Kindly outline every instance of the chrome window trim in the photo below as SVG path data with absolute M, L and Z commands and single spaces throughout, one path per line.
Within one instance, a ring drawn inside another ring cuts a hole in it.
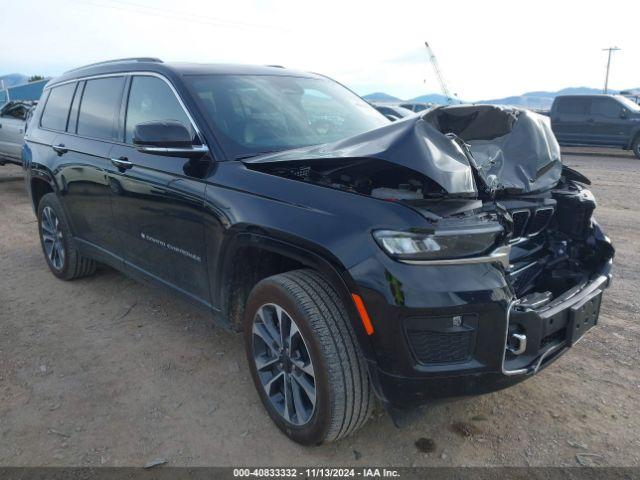
M 135 148 L 139 151 L 144 153 L 169 154 L 174 154 L 201 153 L 203 154 L 209 152 L 209 150 L 206 144 L 201 145 L 195 145 L 191 148 L 169 147 L 157 147 L 151 146 L 139 145 Z
M 130 71 L 123 72 L 83 76 L 79 76 L 65 81 L 49 85 L 44 90 L 45 92 L 49 90 L 69 83 L 93 80 L 102 78 L 117 77 L 149 76 L 159 78 L 167 84 L 173 93 L 190 122 L 192 127 L 203 145 L 206 145 L 206 141 L 192 116 L 175 87 L 167 77 L 157 72 L 145 71 Z M 62 133 L 88 139 L 106 142 L 119 145 L 130 146 L 134 146 L 128 143 L 83 136 L 69 132 L 52 130 L 40 127 L 44 130 L 58 133 Z

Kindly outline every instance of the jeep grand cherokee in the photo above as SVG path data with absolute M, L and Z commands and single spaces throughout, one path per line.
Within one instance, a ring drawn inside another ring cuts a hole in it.
M 592 216 L 596 204 L 583 175 L 562 165 L 558 145 L 545 118 L 529 111 L 485 105 L 444 107 L 392 123 L 348 89 L 324 76 L 274 67 L 222 65 L 167 64 L 152 57 L 105 62 L 70 71 L 48 84 L 26 137 L 23 158 L 45 258 L 53 274 L 65 281 L 93 274 L 98 262 L 172 291 L 205 308 L 220 325 L 242 332 L 254 385 L 270 417 L 292 439 L 305 445 L 333 441 L 356 431 L 368 419 L 376 397 L 394 411 L 438 398 L 494 391 L 530 377 L 555 360 L 597 322 L 602 293 L 610 281 L 613 247 Z

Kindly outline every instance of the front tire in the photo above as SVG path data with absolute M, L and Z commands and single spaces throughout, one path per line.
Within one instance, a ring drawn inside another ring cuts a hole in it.
M 374 396 L 363 359 L 359 353 L 353 329 L 344 304 L 333 288 L 316 272 L 309 270 L 296 270 L 264 279 L 254 287 L 248 298 L 244 319 L 244 335 L 246 352 L 254 383 L 264 406 L 274 422 L 293 441 L 307 446 L 335 441 L 354 432 L 366 422 L 374 406 Z
M 38 205 L 37 213 L 39 233 L 42 249 L 48 265 L 53 274 L 59 278 L 66 280 L 70 280 L 90 275 L 94 273 L 96 269 L 95 261 L 81 255 L 76 246 L 63 209 L 55 193 L 48 193 L 43 196 Z

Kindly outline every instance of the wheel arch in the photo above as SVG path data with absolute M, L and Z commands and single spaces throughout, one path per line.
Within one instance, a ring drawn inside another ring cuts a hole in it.
M 627 146 L 627 149 L 632 149 L 634 144 L 637 140 L 640 140 L 640 125 L 639 127 L 632 131 L 629 142 Z
M 29 182 L 28 181 L 29 192 L 32 203 L 33 210 L 37 213 L 37 209 L 40 201 L 43 196 L 48 193 L 57 193 L 57 188 L 52 176 L 48 172 L 40 170 L 30 169 Z
M 359 315 L 350 294 L 356 291 L 355 284 L 347 270 L 335 256 L 321 247 L 310 248 L 303 244 L 304 240 L 297 242 L 289 237 L 285 240 L 261 231 L 257 232 L 244 230 L 229 236 L 221 248 L 218 266 L 213 283 L 216 287 L 214 292 L 214 298 L 230 328 L 234 330 L 241 329 L 245 303 L 249 293 L 257 282 L 272 275 L 302 268 L 308 268 L 318 272 L 333 286 L 344 303 L 353 324 L 361 351 L 366 358 L 373 358 L 371 343 L 359 319 Z M 242 264 L 242 268 L 237 267 Z

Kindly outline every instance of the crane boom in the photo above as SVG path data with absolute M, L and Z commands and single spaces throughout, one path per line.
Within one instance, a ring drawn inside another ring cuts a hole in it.
M 447 99 L 448 104 L 453 102 L 452 98 L 447 87 L 442 75 L 435 55 L 429 44 L 425 40 L 425 46 L 426 46 L 429 58 L 435 72 L 437 78 L 440 84 L 441 90 L 443 94 Z

